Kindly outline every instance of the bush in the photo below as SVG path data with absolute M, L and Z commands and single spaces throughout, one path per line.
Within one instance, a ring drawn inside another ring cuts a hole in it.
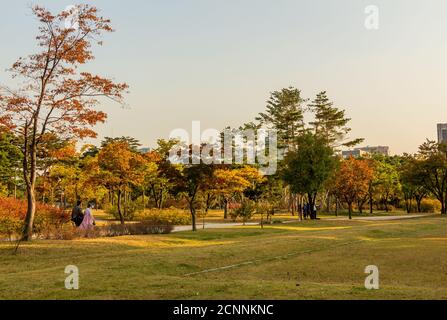
M 0 197 L 0 234 L 8 236 L 11 240 L 13 236 L 21 234 L 23 227 L 23 222 L 25 218 L 27 209 L 27 202 L 24 200 L 10 198 Z M 64 225 L 70 222 L 70 214 L 63 210 L 47 204 L 37 203 L 36 206 L 36 213 L 34 223 L 34 232 L 38 235 L 47 232 L 47 229 L 61 228 Z
M 267 223 L 270 222 L 272 217 L 275 213 L 275 206 L 272 204 L 268 202 L 260 202 L 257 206 L 257 213 L 261 214 L 262 216 L 266 215 L 266 221 Z
M 147 210 L 140 212 L 135 216 L 135 220 L 157 224 L 185 225 L 189 225 L 191 222 L 191 215 L 189 211 L 172 208 L 167 209 L 153 209 Z
M 421 203 L 421 212 L 426 213 L 436 213 L 441 212 L 441 204 L 438 200 L 434 199 L 423 199 Z
M 134 220 L 137 213 L 141 210 L 138 205 L 138 204 L 133 202 L 129 202 L 126 204 L 122 203 L 122 207 L 121 210 L 125 221 L 132 221 Z M 113 216 L 116 220 L 120 220 L 120 217 L 118 211 L 118 207 L 115 205 L 109 205 L 105 207 L 105 211 Z
M 173 224 L 160 224 L 148 221 L 143 221 L 145 222 L 132 223 L 124 225 L 118 224 L 112 224 L 107 226 L 101 227 L 103 229 L 104 235 L 110 237 L 128 235 L 135 235 L 158 234 L 166 234 L 170 233 L 173 229 Z
M 231 210 L 230 215 L 233 219 L 234 221 L 236 217 L 240 217 L 243 221 L 245 225 L 246 221 L 250 220 L 256 211 L 256 206 L 254 202 L 253 201 L 245 200 L 247 201 L 243 201 L 239 208 L 233 209 Z
M 4 216 L 0 216 L 0 235 L 2 235 L 6 236 L 11 240 L 15 235 L 20 234 L 22 229 L 23 223 L 21 220 L 14 217 Z
M 45 229 L 39 236 L 40 239 L 51 240 L 71 240 L 83 238 L 118 237 L 116 236 L 135 235 L 160 234 L 168 234 L 173 230 L 173 226 L 170 224 L 165 224 L 161 225 L 150 222 L 141 222 L 137 223 L 131 223 L 123 225 L 119 224 L 112 224 L 85 230 L 77 228 L 70 224 L 67 224 L 61 227 L 54 227 Z

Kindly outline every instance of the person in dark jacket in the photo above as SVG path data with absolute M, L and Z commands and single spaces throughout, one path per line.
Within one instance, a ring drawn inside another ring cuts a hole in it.
M 304 220 L 305 218 L 306 220 L 309 214 L 309 206 L 306 202 L 303 207 Z
M 76 205 L 73 209 L 72 212 L 71 219 L 78 228 L 81 224 L 83 220 L 84 216 L 81 206 L 81 202 L 82 201 L 78 200 Z

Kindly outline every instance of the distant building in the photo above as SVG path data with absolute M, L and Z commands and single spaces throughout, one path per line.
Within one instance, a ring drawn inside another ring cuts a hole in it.
M 143 148 L 140 148 L 138 151 L 143 154 L 147 153 L 151 151 L 151 148 L 146 148 L 147 147 Z
M 368 146 L 366 147 L 361 148 L 357 148 L 355 149 L 361 150 L 370 154 L 380 154 L 385 156 L 389 156 L 389 147 L 387 146 Z
M 389 156 L 389 147 L 387 146 L 366 146 L 368 147 L 355 148 L 351 150 L 345 151 L 342 152 L 343 159 L 344 158 L 348 158 L 351 156 L 356 158 L 360 157 L 364 157 L 370 155 L 376 154 L 380 154 L 385 156 Z
M 447 142 L 447 124 L 439 124 L 437 125 L 438 139 L 438 143 L 442 143 Z
M 352 157 L 357 158 L 362 157 L 367 155 L 369 154 L 361 150 L 356 149 L 354 150 L 343 151 L 342 154 L 343 158 L 347 158 Z

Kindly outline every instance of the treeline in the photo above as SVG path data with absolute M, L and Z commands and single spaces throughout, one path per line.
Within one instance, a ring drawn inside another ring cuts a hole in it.
M 447 172 L 446 146 L 430 142 L 423 143 L 418 154 L 390 157 L 375 155 L 366 159 L 341 159 L 339 149 L 359 144 L 363 139 L 349 139 L 349 121 L 343 109 L 334 106 L 325 92 L 321 92 L 311 102 L 303 98 L 297 88 L 286 88 L 271 94 L 265 110 L 252 122 L 242 125 L 239 129 L 250 128 L 256 130 L 264 126 L 277 130 L 280 153 L 286 155 L 279 160 L 277 174 L 262 177 L 256 165 L 237 165 L 209 164 L 186 165 L 174 164 L 169 161 L 169 151 L 178 141 L 159 140 L 156 148 L 146 153 L 141 153 L 139 141 L 131 137 L 106 138 L 99 147 L 87 145 L 80 150 L 76 149 L 76 141 L 64 139 L 53 133 L 46 134 L 37 151 L 36 199 L 40 202 L 54 204 L 66 209 L 78 199 L 94 203 L 98 206 L 116 214 L 122 224 L 131 219 L 135 211 L 147 208 L 184 207 L 190 209 L 194 231 L 198 212 L 205 214 L 211 208 L 222 208 L 226 219 L 236 214 L 246 221 L 256 212 L 269 215 L 278 210 L 287 210 L 303 218 L 303 205 L 309 203 L 311 219 L 317 217 L 315 210 L 337 213 L 347 208 L 350 217 L 353 211 L 376 210 L 390 211 L 400 207 L 410 212 L 433 211 L 438 202 L 442 213 L 446 214 Z M 4 129 L 0 136 L 1 191 L 4 196 L 25 198 L 26 188 L 21 175 L 22 155 L 19 138 Z M 311 122 L 305 123 L 305 113 L 310 113 Z

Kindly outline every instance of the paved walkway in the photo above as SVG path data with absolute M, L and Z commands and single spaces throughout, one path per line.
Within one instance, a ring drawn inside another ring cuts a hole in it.
M 412 214 L 414 215 L 390 216 L 383 216 L 361 217 L 353 217 L 352 221 L 353 220 L 370 221 L 388 221 L 410 219 L 431 216 L 431 214 L 417 214 L 419 215 Z M 205 229 L 211 229 L 228 228 L 240 226 L 243 226 L 243 223 L 205 223 Z M 192 227 L 190 225 L 186 226 L 175 226 L 172 232 L 178 232 L 191 231 Z M 346 221 L 350 219 L 347 217 L 338 217 L 336 218 L 331 218 L 323 219 L 320 221 Z M 261 224 L 256 222 L 248 222 L 244 225 L 249 226 L 258 226 Z M 299 220 L 288 220 L 282 222 L 282 224 L 295 223 L 299 222 Z M 201 230 L 204 229 L 202 223 L 197 224 L 197 230 Z

